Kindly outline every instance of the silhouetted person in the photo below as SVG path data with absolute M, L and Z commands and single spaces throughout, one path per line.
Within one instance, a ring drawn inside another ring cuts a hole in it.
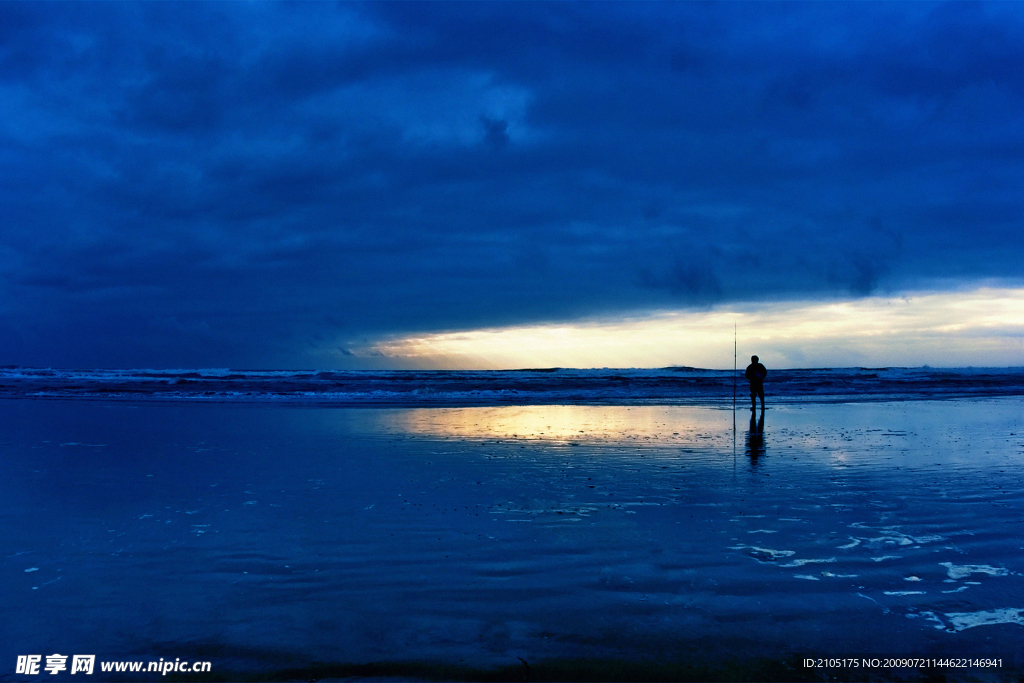
M 750 383 L 750 391 L 752 404 L 751 411 L 756 410 L 756 399 L 759 395 L 761 402 L 761 410 L 764 411 L 764 394 L 763 381 L 767 374 L 765 366 L 758 361 L 758 356 L 755 355 L 751 357 L 751 364 L 747 367 L 745 375 Z

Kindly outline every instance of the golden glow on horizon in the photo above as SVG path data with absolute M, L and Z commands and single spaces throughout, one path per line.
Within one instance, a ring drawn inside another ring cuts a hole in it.
M 705 311 L 667 311 L 645 315 L 567 324 L 506 327 L 395 338 L 376 344 L 373 348 L 389 358 L 417 367 L 484 369 L 540 367 L 657 367 L 680 365 L 714 368 L 732 368 L 734 322 L 738 328 L 740 366 L 754 353 L 773 367 L 881 366 L 1024 366 L 1024 289 L 982 288 L 967 292 L 913 294 L 901 297 L 873 297 L 843 302 L 789 302 L 748 305 Z

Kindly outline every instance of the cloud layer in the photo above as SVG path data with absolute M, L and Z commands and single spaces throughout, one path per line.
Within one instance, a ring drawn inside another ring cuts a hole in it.
M 383 337 L 759 302 L 818 299 L 839 300 L 910 290 L 951 289 L 972 282 L 1020 283 L 1024 258 L 1024 9 L 1016 3 L 341 3 L 54 3 L 0 3 L 0 334 L 1 362 L 62 366 L 307 366 L 361 361 L 353 352 Z

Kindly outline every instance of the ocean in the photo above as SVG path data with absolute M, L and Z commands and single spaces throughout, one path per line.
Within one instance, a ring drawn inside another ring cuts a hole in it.
M 770 371 L 767 384 L 768 411 L 751 413 L 741 382 L 733 411 L 733 372 L 694 369 L 471 372 L 318 372 L 210 370 L 71 371 L 7 368 L 0 371 L 0 526 L 3 536 L 0 680 L 307 680 L 352 677 L 421 680 L 941 680 L 1015 680 L 1024 670 L 1024 377 L 1019 369 L 845 369 Z M 93 656 L 95 673 L 71 672 L 75 656 Z M 181 668 L 202 662 L 205 673 Z
M 734 395 L 744 399 L 743 368 L 736 371 L 678 367 L 655 369 L 583 369 L 548 368 L 501 371 L 261 371 L 224 369 L 147 370 L 65 370 L 0 367 L 0 398 L 85 398 L 176 401 L 287 402 L 333 405 L 394 405 L 399 406 L 540 404 L 673 405 L 731 405 Z M 1009 396 L 1024 396 L 1024 367 L 996 368 L 921 368 L 840 368 L 771 370 L 766 385 L 774 402 L 847 402 Z

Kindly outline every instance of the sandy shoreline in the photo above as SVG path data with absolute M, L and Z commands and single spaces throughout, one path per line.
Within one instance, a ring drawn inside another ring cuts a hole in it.
M 577 673 L 619 662 L 647 663 L 645 679 L 732 676 L 708 664 L 774 676 L 804 656 L 1001 656 L 1006 671 L 1023 663 L 1024 581 L 1019 538 L 1024 537 L 1024 401 L 994 400 L 772 406 L 762 425 L 740 410 L 734 433 L 731 410 L 682 406 L 525 406 L 465 408 L 283 410 L 272 406 L 5 401 L 1 517 L 7 536 L 3 597 L 18 628 L 5 627 L 5 657 L 32 652 L 94 651 L 109 658 L 152 655 L 211 659 L 215 669 L 244 677 L 291 670 L 312 676 L 403 675 L 402 662 L 427 679 L 448 667 L 468 667 L 469 676 L 515 676 L 524 659 L 537 675 L 564 680 L 571 676 L 560 662 L 575 662 Z

